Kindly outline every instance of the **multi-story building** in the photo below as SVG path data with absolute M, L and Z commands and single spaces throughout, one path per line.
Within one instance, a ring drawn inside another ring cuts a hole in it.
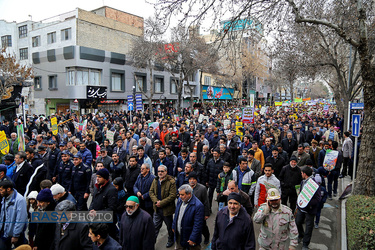
M 247 18 L 248 19 L 240 19 L 234 22 L 227 20 L 221 22 L 218 30 L 213 30 L 207 35 L 202 36 L 207 43 L 213 43 L 219 39 L 223 39 L 219 51 L 221 60 L 219 61 L 220 69 L 219 76 L 216 76 L 217 79 L 224 79 L 221 84 L 224 88 L 233 89 L 234 93 L 233 97 L 245 100 L 249 100 L 251 90 L 256 91 L 257 99 L 265 99 L 270 96 L 272 92 L 266 81 L 270 75 L 270 70 L 271 66 L 269 58 L 265 52 L 265 47 L 266 41 L 263 36 L 263 28 L 261 23 Z
M 144 24 L 144 18 L 105 6 L 91 11 L 79 9 L 37 22 L 27 21 L 27 28 L 28 45 L 22 45 L 27 51 L 27 58 L 32 66 L 34 75 L 34 85 L 31 90 L 28 102 L 30 113 L 47 114 L 64 111 L 68 109 L 77 110 L 82 113 L 91 112 L 97 109 L 108 110 L 114 110 L 127 109 L 127 97 L 133 94 L 133 87 L 137 95 L 150 92 L 149 85 L 150 77 L 154 78 L 154 103 L 174 105 L 177 99 L 177 93 L 172 74 L 162 69 L 154 70 L 152 77 L 148 70 L 133 67 L 129 53 L 133 42 L 138 36 L 143 36 Z M 20 45 L 16 49 L 20 50 L 19 58 L 21 61 L 25 52 L 21 53 Z M 143 94 L 143 104 L 148 102 Z M 196 97 L 199 93 L 194 93 Z

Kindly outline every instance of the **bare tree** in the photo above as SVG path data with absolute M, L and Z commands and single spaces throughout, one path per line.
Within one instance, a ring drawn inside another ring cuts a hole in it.
M 332 35 L 340 37 L 341 40 L 349 44 L 357 50 L 358 56 L 360 63 L 360 73 L 362 80 L 364 100 L 365 107 L 364 112 L 363 130 L 358 171 L 358 175 L 356 179 L 357 184 L 354 193 L 375 196 L 375 172 L 372 167 L 375 163 L 375 154 L 372 153 L 373 142 L 375 139 L 375 134 L 372 132 L 375 128 L 375 68 L 373 64 L 373 51 L 371 45 L 374 34 L 373 25 L 374 21 L 373 8 L 373 1 L 361 0 L 332 1 L 320 0 L 249 0 L 237 1 L 231 0 L 217 1 L 213 0 L 209 1 L 190 0 L 186 1 L 177 0 L 173 1 L 167 0 L 159 0 L 160 5 L 160 10 L 165 14 L 164 18 L 180 12 L 185 20 L 190 19 L 196 22 L 208 16 L 214 16 L 217 22 L 225 11 L 234 17 L 232 21 L 244 16 L 248 18 L 255 16 L 261 18 L 274 29 L 278 29 L 282 28 L 286 20 L 293 20 L 300 25 L 326 27 L 330 32 L 324 35 L 326 37 Z
M 211 45 L 205 43 L 203 39 L 199 37 L 193 27 L 189 29 L 183 26 L 179 26 L 172 29 L 172 36 L 173 38 L 172 43 L 178 47 L 175 52 L 165 57 L 168 65 L 171 67 L 170 70 L 173 75 L 177 70 L 180 81 L 176 81 L 178 98 L 177 108 L 179 114 L 181 114 L 182 100 L 182 94 L 184 83 L 185 81 L 190 95 L 190 107 L 193 111 L 193 98 L 194 86 L 191 85 L 190 77 L 195 74 L 199 70 L 215 73 L 217 70 L 216 64 L 217 56 L 216 50 L 211 47 Z M 201 75 L 200 77 L 200 86 L 201 84 Z
M 145 32 L 144 36 L 138 37 L 133 40 L 132 47 L 130 54 L 133 66 L 139 68 L 144 69 L 149 72 L 149 77 L 147 77 L 147 82 L 146 86 L 149 86 L 149 90 L 143 88 L 143 86 L 140 86 L 137 75 L 135 73 L 134 75 L 136 86 L 148 100 L 148 104 L 151 121 L 154 121 L 153 114 L 152 102 L 155 92 L 153 74 L 156 67 L 162 67 L 163 63 L 161 59 L 161 53 L 159 53 L 160 48 L 162 48 L 162 41 L 161 37 L 162 33 L 162 28 L 158 22 L 154 19 L 148 18 L 145 23 Z
M 15 56 L 12 55 L 6 52 L 6 48 L 3 48 L 0 53 L 0 102 L 11 97 L 11 93 L 14 85 L 21 85 L 26 80 L 33 77 L 32 73 L 32 69 L 26 66 L 27 65 L 22 66 L 17 62 Z

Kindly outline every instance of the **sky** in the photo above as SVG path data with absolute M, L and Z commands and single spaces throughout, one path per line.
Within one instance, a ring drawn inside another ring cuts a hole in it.
M 15 22 L 20 22 L 32 19 L 34 21 L 38 21 L 71 11 L 77 8 L 77 7 L 88 11 L 98 8 L 104 5 L 129 13 L 146 18 L 153 16 L 154 10 L 153 6 L 144 0 L 0 0 L 0 18 L 8 22 L 17 21 Z

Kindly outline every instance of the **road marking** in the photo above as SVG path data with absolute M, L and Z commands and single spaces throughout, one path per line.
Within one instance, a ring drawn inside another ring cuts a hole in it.
M 329 238 L 333 237 L 332 236 L 332 235 L 331 231 L 323 229 L 319 229 L 319 233 L 320 233 L 328 237 Z
M 328 246 L 324 245 L 325 244 L 321 244 L 313 243 L 311 242 L 309 245 L 309 249 L 314 250 L 312 249 L 323 250 L 328 250 Z

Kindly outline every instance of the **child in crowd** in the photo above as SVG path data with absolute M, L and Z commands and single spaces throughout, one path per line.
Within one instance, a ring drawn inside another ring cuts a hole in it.
M 38 211 L 37 201 L 36 200 L 38 193 L 37 191 L 32 191 L 27 197 L 27 208 L 29 220 L 30 220 L 32 211 L 33 212 Z M 34 245 L 34 239 L 36 232 L 37 224 L 35 223 L 29 223 L 29 229 L 28 234 L 30 246 L 33 247 Z
M 231 173 L 230 163 L 226 162 L 225 162 L 223 166 L 223 171 L 220 173 L 218 177 L 216 190 L 217 194 L 217 200 L 219 204 L 219 210 L 220 210 L 225 206 L 227 205 L 227 196 L 223 195 L 223 193 L 227 188 Z
M 122 178 L 123 177 L 118 177 L 114 179 L 113 182 L 114 187 L 118 190 L 118 198 L 117 203 L 116 210 L 114 211 L 117 216 L 119 222 L 121 221 L 121 217 L 124 211 L 124 206 L 126 202 L 127 197 L 126 193 L 124 189 L 124 182 Z M 120 223 L 119 224 L 120 226 Z

